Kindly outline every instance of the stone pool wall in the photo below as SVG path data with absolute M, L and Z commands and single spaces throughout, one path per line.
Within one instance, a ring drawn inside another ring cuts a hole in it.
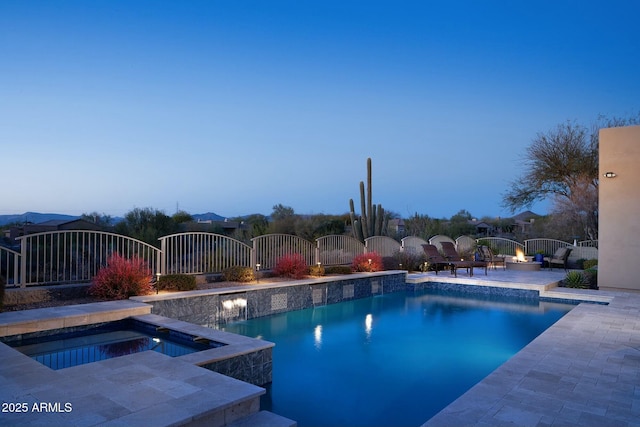
M 538 290 L 522 289 L 518 289 L 503 287 L 468 285 L 460 283 L 454 283 L 434 282 L 430 282 L 414 283 L 407 283 L 407 290 L 422 290 L 429 289 L 447 292 L 465 293 L 475 296 L 490 297 L 522 298 L 526 299 L 537 300 L 541 297 Z
M 273 365 L 272 348 L 268 348 L 245 354 L 241 354 L 221 360 L 201 365 L 200 366 L 215 372 L 255 385 L 264 386 L 272 381 L 272 373 Z
M 178 294 L 170 294 L 131 298 L 137 301 L 152 305 L 152 313 L 163 316 L 205 326 L 211 327 L 231 321 L 249 319 L 318 306 L 405 290 L 406 271 L 355 274 L 333 278 L 329 277 L 318 280 L 306 280 L 289 283 L 275 283 L 247 286 L 245 291 L 217 290 L 182 292 Z

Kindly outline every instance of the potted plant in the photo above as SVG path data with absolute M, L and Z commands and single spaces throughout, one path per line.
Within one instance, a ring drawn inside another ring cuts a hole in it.
M 545 257 L 544 251 L 540 250 L 539 250 L 535 252 L 534 257 L 534 261 L 542 263 L 544 259 L 544 255 Z

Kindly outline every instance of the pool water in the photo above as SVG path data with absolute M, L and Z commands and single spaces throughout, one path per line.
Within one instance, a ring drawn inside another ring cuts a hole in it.
M 518 299 L 475 299 L 466 295 L 429 291 L 417 292 L 399 292 L 224 325 L 226 331 L 264 339 L 276 343 L 273 353 L 273 380 L 262 403 L 262 408 L 295 420 L 302 426 L 418 426 L 422 424 L 506 361 L 575 306 L 566 304 Z
M 158 329 L 153 325 L 128 319 L 127 320 L 111 322 L 58 332 L 52 335 L 45 335 L 37 334 L 6 341 L 7 344 L 35 360 L 55 370 L 71 367 L 149 350 L 159 352 L 172 357 L 176 357 L 218 346 L 221 344 L 209 341 L 196 342 L 192 336 L 165 329 Z

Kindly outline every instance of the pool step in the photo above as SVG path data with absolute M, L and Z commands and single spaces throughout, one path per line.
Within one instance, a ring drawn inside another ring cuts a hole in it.
M 262 427 L 266 426 L 273 427 L 297 427 L 297 422 L 273 413 L 266 411 L 261 411 L 237 420 L 228 425 L 228 427 Z

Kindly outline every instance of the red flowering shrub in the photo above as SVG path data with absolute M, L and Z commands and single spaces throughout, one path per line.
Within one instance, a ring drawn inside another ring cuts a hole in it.
M 383 270 L 383 262 L 381 257 L 375 252 L 364 253 L 353 258 L 352 265 L 352 270 L 356 272 L 372 272 L 379 271 Z
M 153 288 L 151 282 L 152 276 L 151 271 L 147 263 L 141 258 L 135 257 L 127 259 L 117 253 L 113 253 L 107 260 L 107 266 L 98 271 L 88 291 L 90 295 L 104 299 L 114 300 L 125 299 L 131 296 L 144 295 L 152 292 Z
M 300 279 L 305 277 L 308 273 L 309 269 L 306 262 L 301 254 L 290 254 L 282 257 L 277 260 L 276 265 L 273 271 L 276 276 L 287 277 L 295 279 Z

